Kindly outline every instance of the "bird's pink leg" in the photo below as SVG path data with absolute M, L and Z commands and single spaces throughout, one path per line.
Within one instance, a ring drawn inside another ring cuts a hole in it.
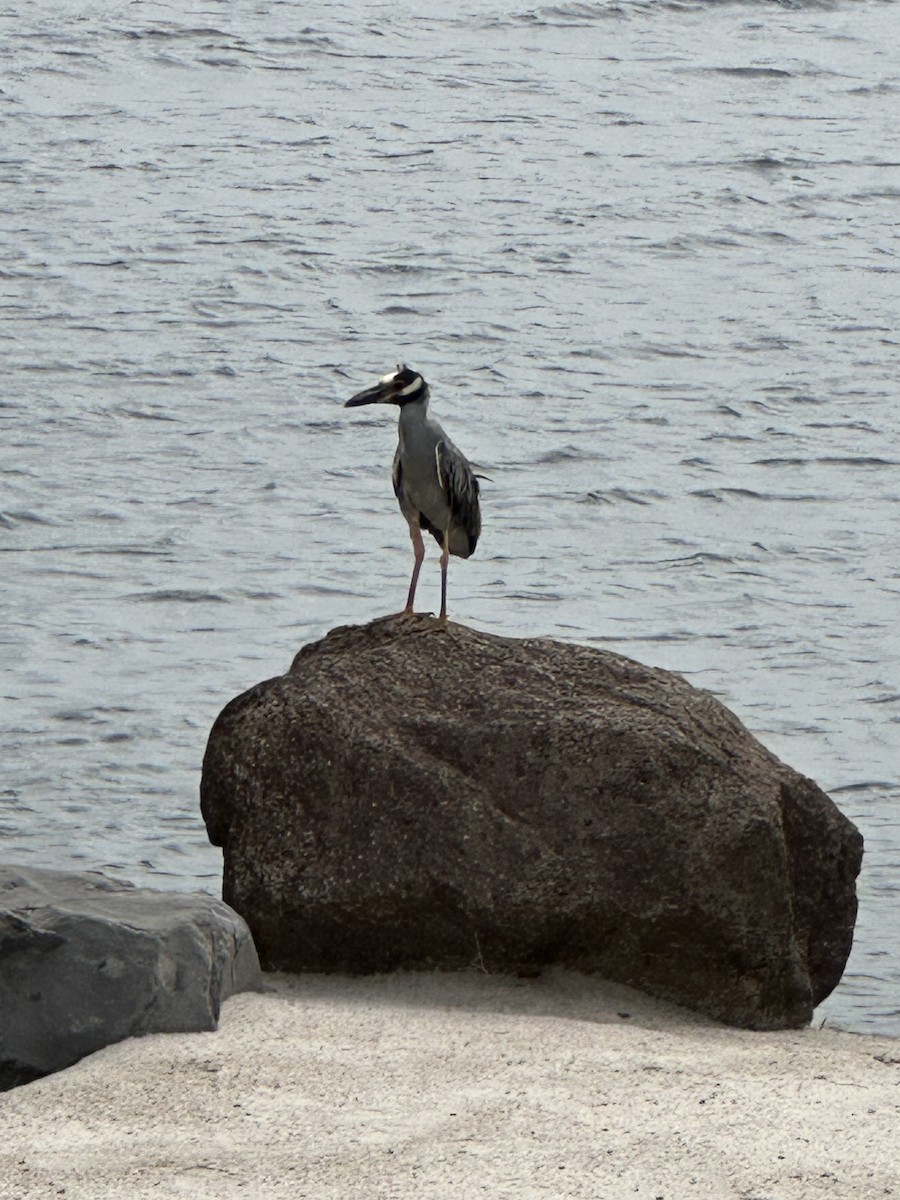
M 409 614 L 414 613 L 413 605 L 420 571 L 425 552 L 424 544 L 419 525 L 409 522 L 410 537 L 413 547 L 415 561 L 406 605 L 404 613 Z
M 442 623 L 447 621 L 447 607 L 446 603 L 447 587 L 447 574 L 449 558 L 449 530 L 444 530 L 443 546 L 440 563 L 441 563 L 441 607 L 439 619 Z

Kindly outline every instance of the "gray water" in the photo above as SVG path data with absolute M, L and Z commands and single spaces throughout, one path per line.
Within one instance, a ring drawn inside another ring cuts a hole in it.
M 778 755 L 823 785 L 867 838 L 859 926 L 847 976 L 819 1017 L 849 1029 L 900 1035 L 898 545 L 897 345 L 900 43 L 896 5 L 861 0 L 833 4 L 577 2 L 538 6 L 213 2 L 10 0 L 0 12 L 0 197 L 3 381 L 0 403 L 0 653 L 0 860 L 64 868 L 99 867 L 144 885 L 219 890 L 221 853 L 208 846 L 197 808 L 200 765 L 210 723 L 233 694 L 286 668 L 302 643 L 403 606 L 412 556 L 388 480 L 396 426 L 387 410 L 342 411 L 342 400 L 406 359 L 430 379 L 436 416 L 484 473 L 484 535 L 474 559 L 450 564 L 450 617 L 506 635 L 545 635 L 614 648 L 712 690 Z M 418 597 L 425 608 L 438 605 L 437 547 L 430 547 Z

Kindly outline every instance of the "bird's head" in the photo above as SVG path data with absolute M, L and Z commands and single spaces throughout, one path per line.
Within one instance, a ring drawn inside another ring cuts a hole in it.
M 385 375 L 375 384 L 357 393 L 345 403 L 345 407 L 352 407 L 378 403 L 383 404 L 395 404 L 399 406 L 426 399 L 429 391 L 428 385 L 420 374 L 404 364 L 399 364 L 395 372 Z

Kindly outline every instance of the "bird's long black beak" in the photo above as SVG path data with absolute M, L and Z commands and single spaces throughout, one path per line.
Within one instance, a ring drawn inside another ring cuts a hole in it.
M 381 381 L 359 392 L 352 397 L 345 403 L 344 407 L 353 407 L 378 403 L 391 403 L 395 394 L 395 389 Z

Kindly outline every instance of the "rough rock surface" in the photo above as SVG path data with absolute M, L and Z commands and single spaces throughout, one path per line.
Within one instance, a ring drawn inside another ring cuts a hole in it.
M 70 873 L 0 865 L 0 1089 L 16 1086 L 67 1066 L 109 1044 L 144 1033 L 210 1030 L 216 1028 L 221 1002 L 235 992 L 259 988 L 261 977 L 257 955 L 246 923 L 218 899 L 199 893 L 188 894 L 139 889 L 96 873 Z
M 549 963 L 602 974 L 742 1027 L 778 1028 L 804 1025 L 841 976 L 852 941 L 863 838 L 822 790 L 771 755 L 718 700 L 674 675 L 602 650 L 544 640 L 508 639 L 422 618 L 384 618 L 367 626 L 341 628 L 299 652 L 288 674 L 259 684 L 227 705 L 212 728 L 204 763 L 200 802 L 211 840 L 224 848 L 224 899 L 247 919 L 265 968 L 353 972 L 474 965 L 489 971 L 536 972 Z

